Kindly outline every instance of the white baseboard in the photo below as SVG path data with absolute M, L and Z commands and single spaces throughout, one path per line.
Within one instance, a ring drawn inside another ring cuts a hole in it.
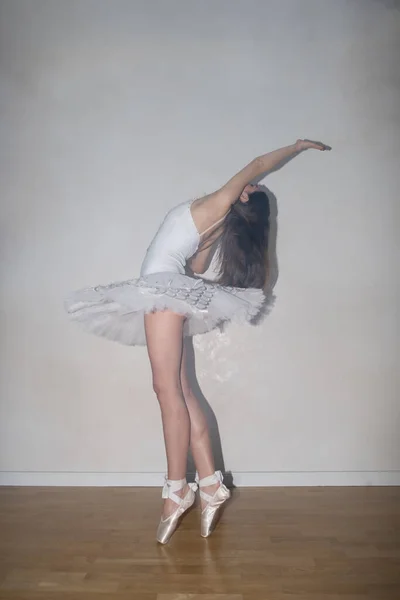
M 280 486 L 287 487 L 300 486 L 400 486 L 400 470 L 393 471 L 327 471 L 281 472 L 235 472 L 229 477 L 237 487 L 273 487 Z M 99 486 L 108 487 L 112 486 L 145 487 L 160 487 L 163 483 L 165 473 L 151 472 L 95 472 L 5 471 L 0 471 L 0 486 L 80 486 L 95 487 Z

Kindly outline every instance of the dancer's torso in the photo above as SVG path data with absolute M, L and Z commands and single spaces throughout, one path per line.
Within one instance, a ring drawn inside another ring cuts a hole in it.
M 151 273 L 164 272 L 175 272 L 184 274 L 187 261 L 195 254 L 199 246 L 200 237 L 192 217 L 190 208 L 193 201 L 187 201 L 178 205 L 168 212 L 151 243 L 148 249 L 141 267 L 141 275 L 143 276 Z

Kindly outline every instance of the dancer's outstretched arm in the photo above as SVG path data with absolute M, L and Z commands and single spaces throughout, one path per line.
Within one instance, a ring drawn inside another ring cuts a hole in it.
M 322 151 L 330 150 L 330 147 L 320 142 L 299 139 L 296 143 L 279 149 L 257 157 L 235 175 L 223 186 L 218 190 L 213 193 L 196 200 L 192 207 L 192 214 L 197 227 L 200 231 L 210 226 L 214 222 L 223 217 L 229 210 L 231 206 L 240 196 L 245 187 L 252 182 L 260 179 L 275 169 L 282 163 L 294 157 L 303 151 L 310 149 L 316 149 Z
M 316 149 L 321 151 L 330 150 L 330 147 L 322 143 L 299 139 L 296 143 L 276 150 L 257 157 L 246 166 L 227 182 L 221 189 L 216 192 L 221 200 L 227 207 L 237 200 L 245 186 L 258 178 L 271 172 L 283 162 L 297 155 L 301 152 L 308 149 Z

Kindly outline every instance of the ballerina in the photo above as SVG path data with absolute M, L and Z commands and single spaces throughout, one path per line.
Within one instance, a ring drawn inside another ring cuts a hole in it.
M 295 143 L 255 158 L 218 190 L 201 198 L 180 203 L 167 213 L 145 255 L 139 278 L 86 288 L 74 292 L 65 300 L 65 307 L 71 319 L 81 324 L 87 331 L 127 345 L 146 345 L 151 365 L 154 390 L 160 404 L 167 461 L 167 473 L 162 494 L 164 505 L 156 536 L 159 543 L 168 543 L 181 518 L 194 503 L 196 490 L 200 487 L 201 511 L 201 535 L 206 538 L 213 532 L 221 507 L 230 497 L 221 472 L 216 471 L 206 419 L 189 383 L 186 366 L 187 358 L 183 338 L 207 332 L 227 322 L 249 322 L 258 314 L 266 300 L 263 290 L 266 282 L 269 215 L 268 197 L 255 182 L 306 149 L 331 150 L 324 143 L 298 139 Z M 212 251 L 217 245 L 218 279 L 209 282 L 199 276 L 207 270 Z M 195 483 L 186 483 L 186 468 L 189 445 L 197 470 Z

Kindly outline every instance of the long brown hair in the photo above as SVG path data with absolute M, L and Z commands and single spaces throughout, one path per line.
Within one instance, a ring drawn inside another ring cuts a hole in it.
M 268 195 L 260 190 L 250 194 L 248 202 L 243 202 L 239 199 L 235 201 L 224 220 L 218 248 L 219 271 L 217 281 L 223 285 L 245 288 L 264 288 L 266 281 L 268 264 L 267 253 L 270 209 Z

